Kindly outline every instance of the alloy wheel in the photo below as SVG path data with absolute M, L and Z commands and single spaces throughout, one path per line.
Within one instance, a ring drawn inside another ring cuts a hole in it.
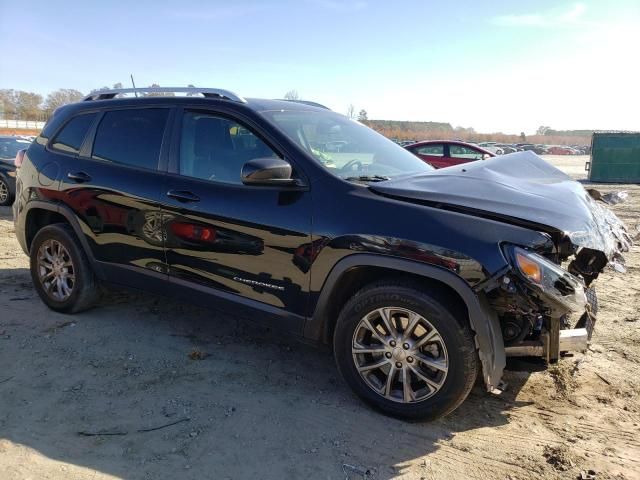
M 388 400 L 403 403 L 416 403 L 426 400 L 438 392 L 444 384 L 449 367 L 449 360 L 445 344 L 438 330 L 424 317 L 413 311 L 398 307 L 384 307 L 372 311 L 363 316 L 355 329 L 352 341 L 352 355 L 354 363 L 361 377 L 369 387 Z
M 4 204 L 8 199 L 9 195 L 9 192 L 7 184 L 2 180 L 0 178 L 0 204 Z
M 48 296 L 57 301 L 66 301 L 71 295 L 75 285 L 75 271 L 71 257 L 65 246 L 57 240 L 49 239 L 42 243 L 38 251 L 37 264 L 38 277 L 43 288 Z

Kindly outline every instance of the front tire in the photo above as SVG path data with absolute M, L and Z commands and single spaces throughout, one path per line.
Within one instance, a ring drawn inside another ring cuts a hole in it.
M 44 227 L 38 231 L 31 245 L 30 252 L 30 269 L 32 280 L 36 290 L 43 301 L 52 310 L 63 313 L 76 313 L 92 307 L 99 298 L 100 290 L 86 255 L 70 226 L 65 224 L 55 224 Z
M 388 415 L 413 420 L 432 420 L 450 413 L 462 403 L 472 389 L 478 374 L 478 359 L 472 333 L 467 321 L 457 308 L 447 308 L 451 301 L 460 301 L 435 291 L 430 292 L 421 285 L 399 281 L 386 281 L 365 287 L 345 304 L 339 316 L 334 334 L 334 354 L 341 375 L 357 396 L 374 408 Z

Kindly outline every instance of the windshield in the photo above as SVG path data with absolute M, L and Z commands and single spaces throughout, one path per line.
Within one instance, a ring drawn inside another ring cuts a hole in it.
M 29 147 L 30 143 L 29 141 L 8 137 L 0 137 L 0 159 L 5 160 L 14 160 L 18 151 Z
M 306 150 L 328 170 L 341 178 L 356 181 L 380 181 L 407 174 L 422 173 L 433 170 L 431 166 L 388 139 L 362 124 L 330 111 L 267 111 L 261 113 L 278 126 L 287 136 Z

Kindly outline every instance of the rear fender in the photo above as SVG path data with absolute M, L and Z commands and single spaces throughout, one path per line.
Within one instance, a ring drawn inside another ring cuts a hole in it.
M 99 279 L 104 280 L 104 275 L 99 263 L 94 258 L 86 236 L 79 221 L 71 209 L 63 205 L 48 202 L 39 200 L 32 200 L 27 203 L 24 212 L 19 213 L 25 224 L 16 229 L 16 233 L 21 232 L 18 236 L 19 242 L 24 252 L 29 256 L 29 250 L 26 237 L 27 220 L 31 211 L 35 209 L 51 211 L 62 215 L 67 221 L 74 231 L 83 248 L 85 253 L 91 264 L 95 274 Z M 89 228 L 87 225 L 85 228 Z

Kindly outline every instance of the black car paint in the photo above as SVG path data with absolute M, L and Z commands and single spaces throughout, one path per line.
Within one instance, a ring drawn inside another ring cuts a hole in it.
M 17 237 L 25 252 L 29 252 L 30 213 L 43 209 L 63 215 L 76 230 L 97 273 L 104 281 L 176 296 L 268 322 L 279 321 L 278 327 L 315 342 L 327 342 L 334 318 L 328 318 L 326 307 L 342 275 L 351 269 L 366 266 L 387 268 L 398 273 L 410 272 L 445 283 L 458 292 L 472 318 L 488 387 L 497 386 L 504 363 L 504 349 L 494 313 L 486 306 L 482 287 L 510 267 L 500 247 L 504 241 L 542 251 L 554 248 L 548 236 L 536 230 L 464 212 L 449 211 L 436 204 L 422 205 L 397 198 L 396 192 L 384 193 L 384 181 L 375 187 L 351 183 L 334 176 L 258 112 L 275 109 L 311 109 L 315 107 L 280 101 L 249 100 L 247 104 L 214 99 L 156 97 L 94 101 L 75 104 L 60 109 L 29 149 L 19 176 L 18 199 L 14 205 Z M 234 186 L 178 176 L 179 121 L 168 122 L 157 172 L 116 165 L 90 159 L 92 140 L 100 116 L 86 138 L 79 156 L 53 150 L 48 143 L 66 120 L 81 112 L 154 106 L 172 108 L 172 119 L 178 119 L 183 109 L 198 109 L 230 117 L 254 130 L 291 165 L 299 181 L 296 187 Z M 225 245 L 206 242 L 201 234 L 184 236 L 176 225 L 186 225 L 195 233 L 211 229 L 224 235 Z M 200 202 L 182 202 L 166 194 L 173 189 L 198 196 Z M 162 227 L 158 237 L 143 227 L 149 218 Z M 85 173 L 89 179 L 77 181 L 67 175 Z

